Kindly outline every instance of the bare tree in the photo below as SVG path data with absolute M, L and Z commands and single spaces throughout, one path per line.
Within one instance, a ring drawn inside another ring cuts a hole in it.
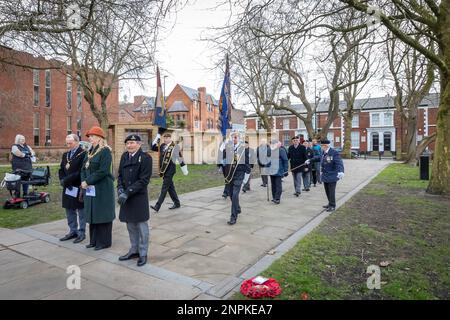
M 400 41 L 396 38 L 389 38 L 386 43 L 386 53 L 390 74 L 394 83 L 396 95 L 394 101 L 396 109 L 402 119 L 406 124 L 406 139 L 403 151 L 406 155 L 403 159 L 407 164 L 415 165 L 417 161 L 416 149 L 417 145 L 417 136 L 418 108 L 420 103 L 429 92 L 435 79 L 434 70 L 435 66 L 416 50 Z M 416 40 L 420 42 L 422 37 L 419 33 Z M 430 47 L 433 44 L 429 43 Z
M 84 30 L 61 33 L 40 33 L 33 40 L 40 52 L 45 52 L 52 56 L 57 57 L 66 63 L 65 72 L 81 85 L 84 97 L 88 103 L 92 112 L 104 130 L 108 130 L 109 124 L 107 101 L 112 91 L 116 89 L 120 80 L 142 80 L 143 74 L 153 72 L 151 68 L 155 63 L 154 55 L 156 42 L 161 21 L 172 8 L 176 5 L 177 1 L 167 1 L 161 0 L 155 1 L 137 0 L 130 2 L 123 0 L 116 0 L 113 6 L 109 3 L 97 8 L 95 15 L 95 23 L 87 26 Z

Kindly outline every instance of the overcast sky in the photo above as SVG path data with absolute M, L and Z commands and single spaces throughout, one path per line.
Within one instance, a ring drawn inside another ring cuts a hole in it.
M 196 89 L 200 87 L 206 87 L 208 93 L 212 94 L 217 99 L 219 99 L 221 86 L 223 80 L 222 75 L 224 71 L 219 68 L 214 68 L 214 53 L 205 41 L 200 41 L 200 39 L 206 37 L 209 28 L 216 27 L 220 27 L 226 24 L 230 15 L 229 7 L 223 6 L 215 8 L 216 0 L 201 0 L 191 1 L 185 7 L 172 17 L 172 21 L 176 20 L 174 27 L 171 31 L 158 45 L 157 58 L 161 72 L 161 80 L 164 84 L 164 76 L 168 76 L 165 79 L 165 87 L 167 96 L 177 83 Z M 134 95 L 141 95 L 154 96 L 156 92 L 156 79 L 146 81 L 144 90 L 137 85 L 132 83 L 121 83 L 120 101 L 124 100 L 124 95 L 129 96 L 128 101 L 132 101 Z

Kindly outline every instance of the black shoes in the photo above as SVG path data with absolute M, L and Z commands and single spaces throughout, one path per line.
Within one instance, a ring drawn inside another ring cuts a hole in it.
M 182 207 L 181 206 L 180 204 L 175 205 L 174 203 L 171 207 L 169 207 L 170 210 L 178 208 Z
M 142 256 L 144 257 L 139 257 L 139 258 L 137 262 L 137 266 L 139 267 L 144 266 L 147 262 L 147 256 Z
M 62 241 L 65 241 L 76 238 L 78 237 L 76 233 L 72 233 L 74 234 L 68 234 L 58 240 Z
M 332 212 L 335 211 L 335 207 L 328 207 L 326 211 L 328 212 Z
M 86 245 L 86 248 L 89 248 L 87 249 L 95 247 L 95 244 L 90 244 Z
M 261 187 L 267 187 L 267 184 L 261 184 Z
M 272 202 L 276 204 L 280 204 L 280 200 L 272 200 Z
M 323 208 L 328 209 L 329 207 L 329 205 L 325 205 L 324 207 L 323 205 Z
M 119 257 L 119 261 L 124 261 L 136 258 L 139 258 L 139 254 L 137 253 L 128 253 L 124 255 Z
M 156 212 L 160 211 L 159 210 L 159 207 L 155 205 L 156 206 L 150 205 L 150 208 L 154 210 Z
M 97 251 L 111 247 L 112 246 L 95 246 L 94 250 Z
M 232 225 L 236 224 L 236 220 L 235 219 L 231 219 L 228 221 L 227 222 L 228 225 Z
M 74 243 L 79 243 L 83 241 L 84 239 L 85 241 L 85 235 L 80 235 L 82 236 L 78 236 L 73 242 Z
M 302 193 L 297 192 L 293 194 L 295 195 L 293 196 L 300 197 L 298 196 Z

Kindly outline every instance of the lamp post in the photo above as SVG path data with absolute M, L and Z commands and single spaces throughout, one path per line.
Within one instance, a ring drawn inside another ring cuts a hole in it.
M 315 87 L 314 86 L 315 91 L 314 98 L 314 106 L 315 108 L 314 113 L 314 133 L 317 134 L 317 102 L 316 85 L 316 79 L 314 79 Z

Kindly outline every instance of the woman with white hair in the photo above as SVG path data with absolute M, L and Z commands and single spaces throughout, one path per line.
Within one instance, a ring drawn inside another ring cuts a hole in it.
M 19 169 L 27 171 L 32 171 L 32 161 L 35 162 L 35 154 L 31 147 L 25 143 L 25 137 L 19 133 L 15 138 L 15 142 L 11 149 L 12 157 L 12 170 L 15 171 Z M 28 190 L 28 185 L 23 183 L 23 195 L 27 194 Z

